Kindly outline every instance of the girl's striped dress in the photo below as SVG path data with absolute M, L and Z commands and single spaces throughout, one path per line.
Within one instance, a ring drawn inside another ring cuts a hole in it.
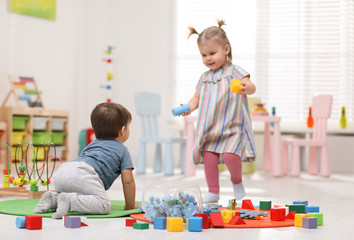
M 256 155 L 252 125 L 248 107 L 247 95 L 241 95 L 230 91 L 229 85 L 232 79 L 241 79 L 250 75 L 240 67 L 235 65 L 228 65 L 216 70 L 211 70 L 204 73 L 199 80 L 196 90 L 200 94 L 198 120 L 196 134 L 196 140 L 193 151 L 193 160 L 195 164 L 202 163 L 202 152 L 207 151 L 219 153 L 233 153 L 239 155 L 243 161 L 253 161 Z

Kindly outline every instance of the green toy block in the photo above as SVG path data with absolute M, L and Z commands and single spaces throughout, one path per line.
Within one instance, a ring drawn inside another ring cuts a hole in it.
M 323 213 L 307 213 L 313 217 L 316 217 L 317 219 L 317 226 L 322 226 L 323 224 Z
M 260 201 L 260 205 L 259 209 L 262 210 L 266 210 L 266 211 L 270 210 L 271 206 L 271 201 Z
M 298 213 L 305 213 L 305 204 L 295 204 L 293 205 L 287 205 L 285 206 L 289 207 L 289 212 L 296 211 Z
M 137 223 L 133 223 L 133 229 L 139 229 L 141 230 L 145 229 L 149 229 L 149 223 L 143 222 L 135 222 Z

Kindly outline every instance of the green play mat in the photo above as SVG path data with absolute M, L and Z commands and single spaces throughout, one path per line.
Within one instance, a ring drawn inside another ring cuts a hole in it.
M 39 201 L 39 199 L 21 199 L 19 200 L 14 200 L 0 201 L 0 213 L 6 214 L 23 216 L 30 215 L 38 215 L 50 218 L 55 212 L 51 212 L 43 214 L 33 214 L 33 210 Z M 106 215 L 87 215 L 76 212 L 69 212 L 68 215 L 82 216 L 89 218 L 111 218 L 127 216 L 131 214 L 141 213 L 141 211 L 137 209 L 128 210 L 124 210 L 125 201 L 119 200 L 111 200 L 112 207 L 110 213 Z

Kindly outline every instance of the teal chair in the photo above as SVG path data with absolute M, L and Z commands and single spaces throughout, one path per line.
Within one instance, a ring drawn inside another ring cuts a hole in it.
M 137 173 L 141 174 L 145 174 L 146 164 L 146 144 L 151 143 L 156 144 L 155 151 L 154 168 L 154 172 L 162 172 L 162 154 L 161 145 L 165 143 L 165 152 L 164 171 L 165 175 L 173 175 L 174 171 L 172 148 L 172 143 L 180 143 L 182 147 L 181 156 L 181 162 L 182 174 L 184 172 L 186 141 L 184 138 L 164 138 L 159 136 L 157 118 L 161 112 L 161 98 L 159 94 L 148 92 L 137 92 L 134 96 L 135 105 L 136 109 L 136 113 L 141 117 L 142 129 L 142 135 L 140 139 L 140 145 L 137 169 Z

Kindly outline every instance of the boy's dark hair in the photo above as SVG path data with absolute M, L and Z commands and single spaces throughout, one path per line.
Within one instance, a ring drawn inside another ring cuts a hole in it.
M 132 119 L 131 113 L 123 106 L 117 103 L 108 102 L 102 103 L 97 105 L 93 110 L 91 114 L 91 123 L 97 139 L 112 139 L 117 138 L 120 130 L 129 123 Z

